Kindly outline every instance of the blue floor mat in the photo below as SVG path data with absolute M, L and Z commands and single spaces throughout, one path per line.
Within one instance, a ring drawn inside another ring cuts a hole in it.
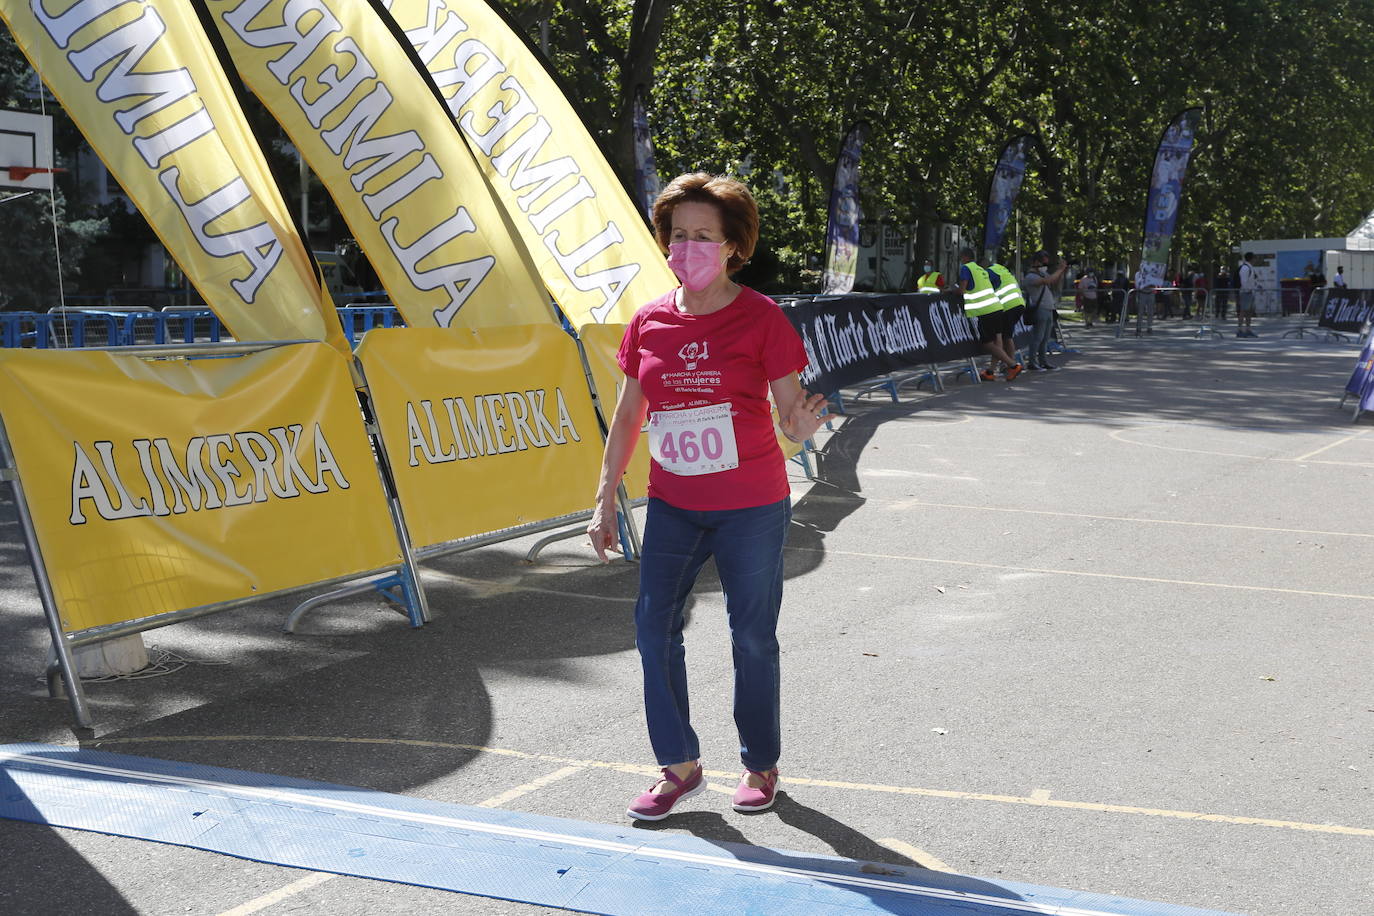
M 1062 916 L 1201 916 L 1215 912 L 1093 894 L 705 840 L 695 837 L 444 803 L 280 776 L 49 745 L 0 745 L 0 817 L 196 848 L 266 863 L 416 885 L 611 916 L 721 912 L 797 916 L 858 913 L 929 914 L 933 916 L 1028 913 Z

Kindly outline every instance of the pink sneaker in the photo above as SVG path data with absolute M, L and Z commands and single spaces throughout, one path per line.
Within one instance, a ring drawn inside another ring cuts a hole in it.
M 779 776 L 777 767 L 765 772 L 745 771 L 733 796 L 733 807 L 735 811 L 750 812 L 766 810 L 774 804 Z M 749 786 L 746 780 L 751 773 L 764 778 L 764 786 L 756 788 Z
M 685 779 L 681 779 L 666 767 L 662 769 L 663 779 L 673 784 L 675 788 L 665 793 L 655 793 L 650 790 L 640 795 L 627 809 L 627 815 L 635 819 L 647 821 L 658 821 L 667 817 L 679 801 L 698 794 L 704 790 L 705 786 L 702 768 L 699 762 L 693 773 Z

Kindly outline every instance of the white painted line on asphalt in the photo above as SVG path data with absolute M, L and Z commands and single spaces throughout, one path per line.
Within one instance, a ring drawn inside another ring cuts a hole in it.
M 218 916 L 248 916 L 339 876 L 332 873 L 312 873 L 306 877 L 285 886 L 273 892 L 254 899 L 222 913 Z M 569 776 L 585 771 L 585 766 L 566 766 L 556 771 L 478 803 L 478 807 L 494 808 Z
M 930 502 L 914 499 L 903 499 L 889 506 L 888 511 L 902 511 L 917 507 L 923 507 L 1026 514 L 1079 519 L 1213 528 L 1299 534 L 1364 538 L 1374 539 L 1374 533 L 1347 532 L 1194 521 L 1112 516 L 1044 510 L 1011 508 L 983 505 L 949 504 Z M 864 495 L 865 500 L 872 501 L 879 498 Z
M 878 844 L 908 858 L 919 866 L 928 870 L 946 872 L 954 872 L 952 868 L 945 863 L 924 850 L 899 839 L 888 837 L 875 840 Z
M 1030 793 L 1029 798 L 1034 801 L 1048 801 L 1051 797 L 1051 791 L 1047 789 L 1039 788 L 1034 790 Z
M 1266 456 L 1164 445 L 1155 443 L 1135 441 L 1124 437 L 1123 433 L 1152 427 L 1136 426 L 1109 432 L 1109 437 L 1124 444 L 1178 452 L 1226 457 L 1235 457 L 1249 460 L 1285 463 L 1294 463 L 1301 462 L 1317 465 L 1374 468 L 1374 463 L 1364 462 L 1351 462 L 1320 460 L 1308 460 L 1301 458 Z
M 929 478 L 973 482 L 979 482 L 979 478 L 974 477 L 914 471 L 902 469 L 863 468 L 858 471 L 863 476 L 883 478 Z
M 1028 567 L 906 555 L 883 554 L 844 550 L 832 548 L 811 548 L 786 546 L 785 550 L 791 551 L 875 559 L 897 560 L 907 562 L 922 562 L 978 568 L 1002 570 L 1021 573 L 1038 573 L 1117 580 L 1134 581 L 1215 588 L 1374 601 L 1374 595 L 1369 595 L 1222 583 L 1070 570 Z

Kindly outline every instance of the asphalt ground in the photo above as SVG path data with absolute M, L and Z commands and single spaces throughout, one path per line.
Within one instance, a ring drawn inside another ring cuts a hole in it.
M 1281 339 L 1272 320 L 1255 340 L 1195 340 L 1180 322 L 1164 322 L 1150 338 L 1115 341 L 1105 329 L 1076 333 L 1063 371 L 1018 380 L 855 400 L 838 431 L 819 436 L 818 482 L 796 475 L 783 616 L 784 785 L 774 812 L 744 817 L 728 809 L 739 766 L 730 708 L 730 659 L 720 589 L 709 567 L 693 597 L 687 634 L 694 714 L 712 787 L 654 830 L 1270 916 L 1369 912 L 1374 877 L 1374 427 L 1334 408 L 1358 351 L 1353 343 Z M 89 686 L 96 734 L 73 733 L 66 701 L 48 699 L 39 677 L 48 638 L 11 506 L 0 519 L 0 742 L 41 741 L 289 775 L 423 797 L 620 824 L 626 803 L 652 781 L 631 625 L 636 569 L 622 562 L 600 567 L 581 538 L 557 543 L 533 566 L 522 562 L 529 538 L 435 561 L 424 573 L 435 621 L 414 631 L 375 597 L 350 599 L 312 614 L 294 637 L 278 630 L 293 601 L 274 602 L 144 634 L 149 645 L 193 660 L 168 676 Z M 360 879 L 315 874 L 169 846 L 0 820 L 0 913 L 539 913 L 541 908 Z

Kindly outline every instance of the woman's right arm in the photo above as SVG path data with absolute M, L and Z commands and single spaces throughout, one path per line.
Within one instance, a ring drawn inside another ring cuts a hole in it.
M 608 561 L 606 550 L 615 551 L 619 533 L 616 512 L 616 495 L 618 487 L 632 457 L 647 410 L 647 402 L 638 379 L 625 377 L 624 381 L 609 428 L 592 518 L 587 529 L 593 548 L 603 563 Z

